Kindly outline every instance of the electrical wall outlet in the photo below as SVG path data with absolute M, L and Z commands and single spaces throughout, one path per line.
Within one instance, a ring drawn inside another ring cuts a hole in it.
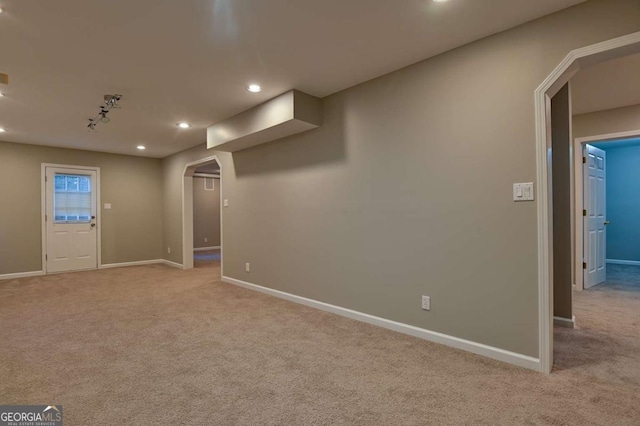
M 171 249 L 169 246 L 167 249 L 167 253 L 170 254 L 171 254 Z
M 250 271 L 250 263 L 247 262 L 245 265 L 245 270 L 248 274 Z
M 204 239 L 205 244 L 206 243 L 208 242 L 208 238 L 206 236 Z
M 422 298 L 422 309 L 425 310 L 430 310 L 430 296 L 427 296 L 423 295 Z

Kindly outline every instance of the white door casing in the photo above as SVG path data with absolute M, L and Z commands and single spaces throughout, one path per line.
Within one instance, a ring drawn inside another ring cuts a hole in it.
M 538 287 L 539 371 L 549 374 L 553 369 L 553 251 L 552 245 L 553 235 L 552 173 L 551 120 L 550 107 L 552 97 L 583 67 L 640 52 L 640 31 L 619 37 L 572 50 L 547 77 L 535 91 L 536 157 L 537 198 L 538 240 Z
M 183 269 L 191 269 L 194 267 L 193 260 L 193 177 L 197 168 L 201 166 L 215 162 L 217 163 L 220 170 L 219 193 L 221 210 L 220 211 L 220 239 L 221 261 L 221 276 L 224 276 L 224 236 L 223 179 L 223 167 L 217 156 L 213 155 L 186 164 L 183 171 L 182 198 L 182 226 L 183 260 L 182 265 Z
M 57 167 L 45 167 L 45 229 L 46 239 L 45 252 L 46 272 L 50 273 L 94 269 L 98 268 L 97 243 L 97 213 L 98 173 L 97 169 Z M 56 191 L 56 182 L 63 185 L 67 182 L 74 182 L 84 188 L 75 187 Z M 62 212 L 59 204 L 63 202 L 67 203 L 70 210 Z
M 589 288 L 606 280 L 606 152 L 591 145 L 586 144 L 584 148 L 583 179 L 583 187 L 584 207 L 586 214 L 583 221 L 584 233 L 583 241 L 584 247 L 584 261 L 586 265 L 584 272 L 584 287 Z

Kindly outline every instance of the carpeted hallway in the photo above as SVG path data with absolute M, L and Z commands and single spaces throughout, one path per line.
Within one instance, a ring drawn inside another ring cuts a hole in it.
M 0 404 L 63 404 L 66 425 L 136 425 L 159 424 L 204 425 L 283 425 L 336 424 L 388 425 L 459 424 L 636 425 L 640 423 L 640 293 L 618 289 L 590 291 L 575 295 L 579 330 L 556 330 L 556 372 L 547 376 L 221 283 L 218 260 L 186 272 L 159 265 L 57 275 L 0 282 Z
M 214 262 L 221 260 L 221 253 L 220 249 L 215 249 L 213 250 L 209 250 L 197 252 L 194 253 L 194 267 L 207 267 L 214 266 Z

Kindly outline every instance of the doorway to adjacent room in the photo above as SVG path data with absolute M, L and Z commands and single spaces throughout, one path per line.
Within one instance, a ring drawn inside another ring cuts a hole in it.
M 222 276 L 223 239 L 222 222 L 222 175 L 221 165 L 216 156 L 212 156 L 203 159 L 188 163 L 185 167 L 183 175 L 183 269 L 190 269 L 194 267 L 219 266 Z
M 99 202 L 99 168 L 42 164 L 43 187 L 42 192 L 42 246 L 43 270 L 47 273 L 67 272 L 94 269 L 98 269 L 100 249 L 100 235 L 98 223 L 97 206 Z

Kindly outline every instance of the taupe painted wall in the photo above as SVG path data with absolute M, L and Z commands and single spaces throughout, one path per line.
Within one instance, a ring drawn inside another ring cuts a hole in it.
M 102 231 L 102 264 L 126 262 L 161 258 L 162 230 L 162 180 L 160 160 L 85 151 L 0 142 L 0 192 L 2 200 L 0 207 L 0 274 L 36 271 L 42 270 L 41 253 L 41 163 L 101 167 L 101 191 L 102 203 L 112 203 L 113 210 L 107 211 L 100 210 Z
M 318 129 L 222 157 L 223 198 L 229 198 L 230 206 L 223 209 L 224 271 L 230 277 L 531 356 L 538 357 L 538 313 L 536 203 L 513 203 L 512 183 L 535 181 L 534 91 L 571 50 L 640 30 L 640 3 L 636 0 L 593 0 L 414 65 L 323 99 L 324 124 Z M 164 159 L 165 217 L 164 243 L 175 248 L 168 258 L 181 263 L 181 183 L 185 162 L 214 154 L 198 148 Z M 420 309 L 420 295 L 432 296 L 432 309 L 429 313 Z M 244 272 L 244 262 L 251 262 L 251 273 Z
M 214 191 L 208 191 L 204 189 L 204 178 L 198 177 L 193 177 L 193 220 L 194 248 L 199 248 L 216 246 L 220 246 L 220 180 L 214 177 Z M 206 237 L 209 242 L 204 242 Z
M 573 116 L 573 134 L 574 138 L 602 135 L 623 132 L 640 130 L 640 105 L 625 107 Z
M 573 262 L 572 251 L 571 210 L 572 199 L 571 194 L 571 126 L 569 86 L 567 83 L 553 98 L 551 106 L 552 122 L 552 139 L 553 161 L 552 167 L 553 203 L 553 258 L 554 294 L 554 316 L 567 319 L 572 319 L 572 276 Z

